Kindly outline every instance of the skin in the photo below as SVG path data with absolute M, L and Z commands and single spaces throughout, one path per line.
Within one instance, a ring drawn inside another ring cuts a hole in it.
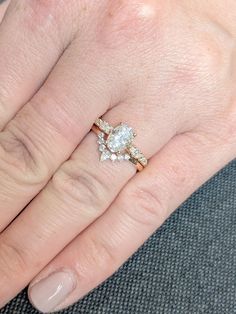
M 61 270 L 73 277 L 73 291 L 51 311 L 63 308 L 78 300 L 116 271 L 170 215 L 179 205 L 207 180 L 236 156 L 236 97 L 235 92 L 236 76 L 235 49 L 236 23 L 235 19 L 236 5 L 234 0 L 201 1 L 143 0 L 116 1 L 102 0 L 56 0 L 12 0 L 5 15 L 9 1 L 2 6 L 0 16 L 4 16 L 0 26 L 0 187 L 0 306 L 4 305 L 31 282 L 29 289 L 29 296 L 33 304 L 42 311 L 48 312 L 33 299 L 33 285 L 51 274 Z M 96 118 L 103 115 L 113 126 L 125 121 L 136 130 L 135 143 L 150 160 L 147 168 L 137 175 L 131 163 L 100 162 L 95 135 L 90 130 Z

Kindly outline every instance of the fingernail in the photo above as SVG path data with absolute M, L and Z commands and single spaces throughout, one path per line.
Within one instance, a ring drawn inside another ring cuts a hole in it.
M 76 287 L 76 279 L 75 274 L 71 271 L 66 271 L 62 270 L 64 271 L 55 272 L 40 281 L 34 285 L 29 289 L 29 297 L 32 304 L 35 307 L 41 312 L 46 313 L 52 311 L 64 301 Z

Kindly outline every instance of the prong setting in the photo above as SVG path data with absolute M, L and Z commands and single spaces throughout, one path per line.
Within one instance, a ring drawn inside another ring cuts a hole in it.
M 98 138 L 97 142 L 99 146 L 98 145 L 98 149 L 101 154 L 100 159 L 102 161 L 110 160 L 114 162 L 130 161 L 136 165 L 139 163 L 141 168 L 147 166 L 147 161 L 146 157 L 142 154 L 138 148 L 133 145 L 133 140 L 137 135 L 132 128 L 128 124 L 121 122 L 118 126 L 114 127 L 110 126 L 109 123 L 100 118 L 95 121 L 95 125 L 100 131 L 96 134 L 98 134 Z

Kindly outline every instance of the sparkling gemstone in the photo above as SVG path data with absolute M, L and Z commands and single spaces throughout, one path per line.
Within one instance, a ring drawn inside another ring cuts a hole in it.
M 129 160 L 130 159 L 130 155 L 129 154 L 125 154 L 124 157 L 125 160 Z
M 137 148 L 133 146 L 133 147 L 130 148 L 130 152 L 134 158 L 138 158 L 141 157 L 141 153 L 140 152 L 138 148 L 137 150 Z
M 100 144 L 102 145 L 99 145 L 99 151 L 101 152 L 105 151 L 106 147 L 104 144 Z
M 111 161 L 113 161 L 113 162 L 117 160 L 117 155 L 116 154 L 112 154 L 110 157 Z
M 124 150 L 127 146 L 131 144 L 134 138 L 134 133 L 132 129 L 128 125 L 124 124 L 120 124 L 119 126 L 115 127 L 109 135 L 107 139 L 107 147 L 113 152 L 120 152 Z
M 108 123 L 104 123 L 102 126 L 102 128 L 104 131 L 104 132 L 108 134 L 111 130 L 112 132 L 112 128 Z
M 105 121 L 104 121 L 101 119 L 97 119 L 95 123 L 98 127 L 99 125 L 99 128 L 107 134 L 108 134 L 112 131 L 113 127 L 109 125 L 109 123 Z
M 104 139 L 104 135 L 106 135 L 102 132 L 101 131 L 98 135 L 99 139 Z
M 143 157 L 138 160 L 145 166 L 147 165 L 147 159 L 144 157 Z
M 123 161 L 125 159 L 124 156 L 125 155 L 118 155 L 117 159 L 119 160 L 117 161 Z
M 105 142 L 105 140 L 101 138 L 99 138 L 97 142 L 99 143 L 97 144 L 104 144 Z
M 105 134 L 102 132 L 101 131 L 98 135 L 98 142 L 97 140 L 98 144 L 105 144 Z
M 111 155 L 111 154 L 108 150 L 104 150 L 106 151 L 102 152 L 100 159 L 102 161 L 104 161 L 110 159 Z

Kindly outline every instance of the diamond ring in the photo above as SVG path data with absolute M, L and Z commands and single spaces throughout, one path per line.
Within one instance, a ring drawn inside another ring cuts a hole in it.
M 121 123 L 117 126 L 113 127 L 107 122 L 100 118 L 95 121 L 92 129 L 98 136 L 99 151 L 101 154 L 100 159 L 101 161 L 110 160 L 114 162 L 119 161 L 124 161 L 124 160 L 132 162 L 136 167 L 138 171 L 144 170 L 142 169 L 147 166 L 148 162 L 146 157 L 142 154 L 138 148 L 133 145 L 133 141 L 136 135 L 133 129 L 125 123 Z

